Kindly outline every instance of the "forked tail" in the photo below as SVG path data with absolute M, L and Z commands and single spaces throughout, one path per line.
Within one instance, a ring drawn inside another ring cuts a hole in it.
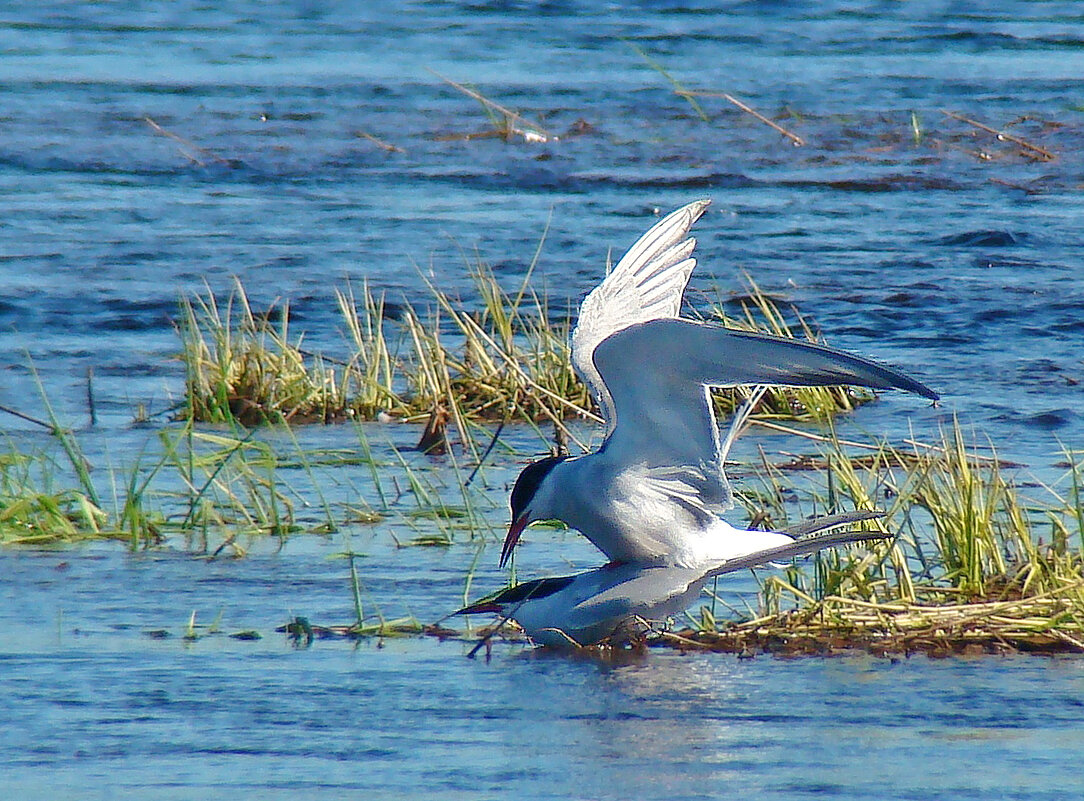
M 705 574 L 707 578 L 813 553 L 828 547 L 864 541 L 892 539 L 895 535 L 885 531 L 832 531 L 822 534 L 816 533 L 827 529 L 884 516 L 885 512 L 871 511 L 853 511 L 817 518 L 784 529 L 780 532 L 798 537 L 793 542 L 730 559 L 711 569 Z

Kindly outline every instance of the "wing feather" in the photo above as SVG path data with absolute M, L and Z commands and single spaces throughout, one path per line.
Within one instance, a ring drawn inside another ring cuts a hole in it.
M 606 385 L 597 371 L 593 358 L 596 347 L 609 336 L 631 325 L 661 318 L 676 318 L 680 310 L 682 296 L 696 262 L 691 256 L 696 244 L 687 234 L 711 201 L 701 200 L 687 205 L 668 215 L 650 229 L 631 247 L 601 284 L 588 294 L 581 305 L 578 322 L 572 336 L 572 363 L 598 402 L 611 433 L 613 426 L 614 408 Z
M 717 495 L 725 503 L 730 497 L 722 469 L 719 438 L 707 386 L 767 385 L 800 386 L 857 385 L 880 389 L 897 388 L 937 400 L 938 395 L 923 384 L 892 368 L 819 344 L 680 319 L 658 319 L 624 328 L 600 343 L 594 353 L 594 363 L 612 399 L 613 415 L 609 420 L 610 432 L 604 447 L 614 460 L 641 464 L 649 469 L 686 467 L 708 476 L 712 486 L 699 487 L 700 492 Z

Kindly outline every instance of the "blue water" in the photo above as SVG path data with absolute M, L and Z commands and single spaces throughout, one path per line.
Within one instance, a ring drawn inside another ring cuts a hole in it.
M 1077 659 L 1014 658 L 887 661 L 869 658 L 780 660 L 655 653 L 613 665 L 497 647 L 491 661 L 466 659 L 460 643 L 413 639 L 354 645 L 319 639 L 310 649 L 295 649 L 268 628 L 294 612 L 349 617 L 342 568 L 303 552 L 224 563 L 200 563 L 187 557 L 68 553 L 53 555 L 0 554 L 0 593 L 5 609 L 5 635 L 0 654 L 6 701 L 0 708 L 0 756 L 9 793 L 16 798 L 352 797 L 705 798 L 740 796 L 794 798 L 1071 798 L 1081 789 L 1078 756 L 1084 744 L 1084 666 Z M 441 594 L 453 579 L 448 558 L 413 554 L 419 574 L 436 578 L 428 590 L 421 581 L 400 588 L 401 597 L 418 604 L 422 592 Z M 221 634 L 186 644 L 180 639 L 191 608 L 207 623 L 222 609 Z M 263 629 L 264 640 L 239 643 L 224 634 L 253 626 Z M 397 566 L 380 559 L 373 569 L 378 586 Z M 173 636 L 154 640 L 145 633 L 165 627 Z M 102 586 L 126 588 L 104 600 Z
M 0 367 L 0 404 L 42 416 L 31 359 L 54 405 L 98 462 L 125 463 L 155 434 L 131 426 L 140 403 L 161 419 L 184 390 L 173 323 L 179 295 L 242 280 L 257 308 L 286 297 L 310 348 L 347 356 L 332 292 L 366 280 L 394 302 L 423 300 L 419 270 L 470 301 L 467 261 L 478 254 L 515 287 L 548 227 L 534 283 L 559 309 L 598 282 L 607 252 L 625 249 L 662 211 L 708 195 L 715 203 L 698 228 L 700 263 L 692 295 L 742 292 L 742 272 L 813 318 L 831 343 L 899 365 L 945 395 L 941 409 L 889 394 L 845 424 L 894 438 L 930 435 L 955 412 L 1042 479 L 1056 479 L 1063 446 L 1079 448 L 1084 401 L 1084 291 L 1081 287 L 1084 13 L 1070 2 L 950 3 L 544 3 L 144 4 L 117 2 L 0 6 Z M 294 538 L 281 553 L 266 545 L 243 560 L 196 561 L 182 544 L 134 557 L 113 547 L 3 553 L 1 766 L 14 798 L 386 796 L 660 798 L 759 796 L 1043 798 L 1079 794 L 1081 667 L 1075 660 L 780 661 L 655 654 L 627 666 L 544 658 L 499 646 L 490 662 L 465 660 L 461 643 L 413 639 L 355 646 L 332 640 L 298 651 L 271 630 L 294 614 L 347 623 L 353 614 L 339 540 Z M 388 525 L 354 531 L 368 602 L 432 621 L 457 605 L 476 546 L 395 550 Z M 490 127 L 482 108 L 433 74 L 467 83 L 560 136 L 549 143 L 460 138 Z M 574 537 L 536 538 L 522 551 L 521 569 L 541 572 L 590 565 L 595 555 Z M 719 98 L 701 97 L 706 123 L 636 48 L 688 88 L 733 93 L 807 140 L 800 149 Z M 214 636 L 187 645 L 179 638 L 193 609 L 204 624 L 223 611 L 223 630 L 258 628 L 266 637 L 255 644 Z M 941 113 L 942 108 L 988 123 L 1059 154 L 1047 163 Z M 499 530 L 513 464 L 492 466 L 484 490 L 486 525 Z M 337 501 L 373 493 L 366 472 L 336 473 Z M 301 436 L 354 448 L 357 436 L 342 426 Z M 5 414 L 2 425 L 17 441 L 42 441 L 34 426 Z M 483 555 L 475 589 L 500 584 L 492 547 Z M 86 370 L 93 368 L 99 424 L 86 428 Z M 772 453 L 805 446 L 771 437 Z M 401 149 L 383 151 L 363 131 Z M 184 141 L 157 134 L 146 117 Z

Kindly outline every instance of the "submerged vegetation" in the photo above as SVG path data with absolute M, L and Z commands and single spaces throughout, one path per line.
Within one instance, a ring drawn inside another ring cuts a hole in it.
M 693 629 L 659 633 L 660 644 L 742 653 L 829 654 L 861 649 L 880 655 L 1084 651 L 1084 461 L 1078 453 L 1065 453 L 1062 482 L 1019 486 L 1016 467 L 1000 461 L 992 448 L 981 449 L 954 420 L 936 444 L 909 441 L 908 446 L 844 441 L 834 434 L 795 433 L 822 441 L 821 453 L 772 464 L 763 453 L 759 480 L 744 481 L 747 513 L 764 527 L 785 526 L 798 513 L 882 508 L 887 516 L 861 524 L 899 534 L 885 543 L 829 551 L 762 577 L 760 610 L 716 619 L 717 597 L 702 608 Z M 242 556 L 255 536 L 286 538 L 299 533 L 340 536 L 367 525 L 400 547 L 474 544 L 473 568 L 486 543 L 499 541 L 494 518 L 503 522 L 504 492 L 487 494 L 473 487 L 453 451 L 440 460 L 371 439 L 372 425 L 355 423 L 356 446 L 336 449 L 302 447 L 290 427 L 201 429 L 189 421 L 157 431 L 153 453 L 122 469 L 94 470 L 74 434 L 53 421 L 53 450 L 26 454 L 10 443 L 0 459 L 0 542 L 9 545 L 41 545 L 111 537 L 140 549 L 180 543 L 193 554 Z M 283 630 L 300 643 L 317 636 L 456 635 L 445 628 L 421 626 L 416 619 L 385 620 L 374 603 L 364 612 L 354 552 L 348 548 L 357 620 L 345 625 L 320 627 L 295 621 Z M 341 484 L 346 466 L 367 485 L 350 493 L 350 503 L 330 502 L 322 489 L 329 480 Z
M 456 501 L 450 500 L 448 471 L 434 472 L 420 454 L 402 452 L 389 441 L 372 443 L 364 426 L 354 426 L 355 446 L 346 448 L 304 448 L 286 426 L 267 428 L 273 439 L 256 439 L 254 430 L 202 430 L 189 423 L 161 429 L 133 465 L 93 467 L 72 431 L 54 429 L 54 444 L 63 440 L 64 446 L 24 452 L 9 441 L 7 451 L 0 455 L 0 544 L 43 546 L 99 539 L 123 540 L 132 550 L 177 545 L 194 554 L 243 556 L 255 538 L 304 534 L 331 535 L 342 530 L 381 524 L 398 546 L 440 545 L 487 536 L 491 533 L 482 513 L 493 505 L 485 496 L 455 481 Z M 368 486 L 349 492 L 349 502 L 329 500 L 324 489 L 327 483 L 348 484 L 355 478 L 370 479 Z M 343 477 L 343 468 L 355 471 Z
M 193 554 L 242 556 L 254 537 L 285 537 L 304 532 L 328 536 L 359 526 L 377 526 L 399 547 L 476 543 L 475 564 L 486 542 L 496 540 L 493 508 L 504 508 L 504 493 L 484 494 L 470 485 L 487 454 L 478 444 L 516 419 L 531 426 L 546 443 L 553 429 L 559 448 L 574 437 L 566 423 L 595 415 L 585 388 L 571 370 L 567 341 L 572 320 L 567 308 L 557 313 L 527 287 L 531 271 L 514 291 L 503 290 L 492 271 L 480 263 L 471 270 L 479 302 L 466 304 L 427 282 L 429 305 L 390 307 L 367 286 L 336 293 L 349 359 L 323 357 L 304 348 L 304 335 L 291 331 L 288 301 L 256 314 L 239 282 L 225 300 L 211 294 L 183 300 L 178 328 L 182 342 L 186 392 L 181 420 L 162 428 L 135 464 L 96 472 L 75 435 L 60 424 L 42 393 L 52 449 L 26 453 L 11 442 L 0 458 L 0 544 L 39 545 L 116 538 L 137 549 L 181 542 Z M 714 613 L 719 598 L 702 609 L 693 629 L 658 634 L 660 644 L 743 653 L 822 654 L 861 649 L 878 654 L 1084 651 L 1084 466 L 1078 454 L 1066 453 L 1064 482 L 1024 492 L 991 447 L 982 452 L 954 420 L 937 444 L 908 443 L 907 447 L 843 441 L 834 434 L 833 417 L 875 397 L 852 388 L 803 388 L 768 392 L 757 407 L 756 422 L 780 430 L 782 420 L 814 421 L 826 427 L 821 453 L 773 465 L 762 451 L 761 489 L 744 496 L 750 518 L 760 527 L 784 527 L 798 497 L 814 512 L 884 508 L 886 517 L 863 524 L 899 534 L 885 543 L 827 552 L 762 579 L 761 608 L 740 622 L 719 623 Z M 705 318 L 737 328 L 819 341 L 815 327 L 749 282 L 748 294 L 712 306 Z M 282 629 L 298 643 L 320 636 L 455 635 L 449 630 L 365 611 L 353 550 L 348 548 L 357 620 L 350 624 L 320 627 L 298 617 Z M 303 448 L 295 424 L 352 421 L 357 445 L 347 449 Z M 346 503 L 329 501 L 321 488 L 330 471 L 351 465 L 365 485 Z M 394 445 L 387 434 L 404 422 L 427 426 L 416 448 Z M 745 397 L 739 392 L 718 392 L 715 399 L 724 415 Z M 444 427 L 455 427 L 459 442 L 449 442 Z
M 244 555 L 253 536 L 287 537 L 300 532 L 328 535 L 349 527 L 379 524 L 397 546 L 442 546 L 497 539 L 490 522 L 494 499 L 471 488 L 461 457 L 477 465 L 485 459 L 474 439 L 495 422 L 528 421 L 544 440 L 542 421 L 563 432 L 568 417 L 593 415 L 586 391 L 569 367 L 567 312 L 557 316 L 524 283 L 513 293 L 502 289 L 491 271 L 480 264 L 472 273 L 481 302 L 476 311 L 427 284 L 433 302 L 425 313 L 407 305 L 393 318 L 369 287 L 337 293 L 352 358 L 338 361 L 312 354 L 290 329 L 288 302 L 256 315 L 239 283 L 225 301 L 208 296 L 183 301 L 180 325 L 186 377 L 185 419 L 158 432 L 153 454 L 99 478 L 73 434 L 59 424 L 43 393 L 56 452 L 24 453 L 11 444 L 0 458 L 0 543 L 37 545 L 106 538 L 126 541 L 135 550 L 180 540 L 193 553 Z M 1039 486 L 1041 497 L 1025 496 L 991 448 L 982 454 L 954 420 L 936 445 L 911 442 L 907 447 L 842 441 L 833 433 L 832 416 L 874 397 L 870 393 L 835 388 L 779 391 L 759 406 L 759 424 L 780 429 L 779 419 L 812 419 L 828 425 L 829 435 L 803 434 L 822 441 L 822 453 L 774 465 L 763 457 L 760 490 L 745 495 L 748 515 L 761 527 L 785 526 L 795 498 L 806 497 L 813 511 L 884 508 L 886 517 L 865 523 L 899 535 L 886 543 L 825 552 L 762 579 L 760 609 L 740 622 L 718 623 L 712 605 L 703 607 L 693 629 L 660 633 L 660 644 L 744 653 L 821 654 L 862 649 L 878 654 L 1084 651 L 1084 465 L 1077 454 L 1066 453 L 1064 486 Z M 815 329 L 795 313 L 788 321 L 777 303 L 750 281 L 748 295 L 711 308 L 708 318 L 745 329 L 817 340 Z M 283 629 L 299 643 L 320 636 L 452 635 L 450 631 L 364 613 L 353 550 L 349 552 L 357 621 L 342 626 L 314 626 L 299 618 Z M 440 460 L 370 440 L 372 419 L 419 423 L 448 456 Z M 345 450 L 303 448 L 290 424 L 352 419 L 358 446 Z M 346 504 L 329 502 L 321 488 L 327 470 L 354 465 L 370 486 Z M 443 420 L 459 431 L 458 448 L 445 446 Z M 716 400 L 726 413 L 742 396 L 720 392 Z

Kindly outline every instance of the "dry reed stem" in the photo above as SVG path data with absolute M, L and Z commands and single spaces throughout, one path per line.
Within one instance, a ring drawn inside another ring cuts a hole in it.
M 549 141 L 557 138 L 539 124 L 530 122 L 516 112 L 489 99 L 477 92 L 461 84 L 454 81 L 427 67 L 429 72 L 454 88 L 502 115 L 509 121 L 517 121 L 525 127 L 526 131 L 509 126 L 510 132 L 519 133 L 529 140 L 540 137 L 542 141 Z
M 0 411 L 37 425 L 52 431 L 54 430 L 53 425 L 46 421 L 39 419 L 8 406 L 0 405 Z
M 1033 650 L 1065 650 L 1065 644 L 1084 652 L 1084 645 L 1075 635 L 1084 635 L 1084 579 L 1078 579 L 1033 596 L 1000 601 L 983 601 L 961 604 L 883 603 L 832 595 L 818 601 L 788 585 L 786 589 L 807 605 L 803 608 L 730 626 L 722 631 L 701 633 L 698 641 L 726 651 L 747 647 L 751 637 L 766 651 L 772 642 L 801 638 L 806 646 L 831 642 L 833 648 L 855 649 L 876 645 L 891 650 L 931 650 L 935 640 L 937 649 L 971 643 L 1000 643 L 1011 647 Z
M 972 451 L 968 453 L 968 457 L 978 462 L 988 463 L 996 466 L 1000 469 L 1012 469 L 1021 467 L 1024 465 L 976 453 Z M 944 447 L 922 442 L 908 438 L 903 440 L 905 444 L 911 445 L 914 448 L 946 455 L 947 451 Z
M 407 152 L 402 148 L 389 143 L 371 134 L 359 129 L 354 131 L 355 136 L 366 140 L 372 143 L 378 147 L 388 152 L 403 153 Z
M 197 157 L 194 153 L 198 153 L 220 164 L 229 165 L 229 161 L 207 150 L 172 132 L 165 129 L 149 116 L 144 116 L 144 121 L 154 130 L 161 135 L 175 141 L 179 146 L 180 153 L 199 166 L 206 166 L 206 162 Z
M 684 98 L 702 121 L 710 123 L 710 119 L 693 95 L 685 90 L 682 84 L 675 78 L 659 63 L 652 58 L 642 49 L 629 41 L 629 46 L 643 58 L 650 66 L 671 83 L 675 94 Z
M 774 431 L 803 438 L 822 443 L 837 443 L 844 446 L 876 451 L 882 450 L 882 446 L 873 444 L 839 439 L 829 436 L 821 435 L 797 429 L 754 417 L 749 420 L 750 424 L 756 425 Z
M 1056 159 L 1056 155 L 1045 149 L 1031 143 L 1026 140 L 950 111 L 942 109 L 941 113 L 949 117 L 970 125 L 993 135 L 1000 141 L 1008 141 L 1018 145 L 1029 151 L 1039 155 L 1045 161 L 1051 161 Z
M 731 95 L 727 93 L 704 91 L 677 91 L 676 93 L 687 98 L 695 96 L 704 97 L 721 97 L 755 118 L 778 132 L 792 141 L 795 146 L 802 146 L 806 143 L 802 138 L 784 128 Z

